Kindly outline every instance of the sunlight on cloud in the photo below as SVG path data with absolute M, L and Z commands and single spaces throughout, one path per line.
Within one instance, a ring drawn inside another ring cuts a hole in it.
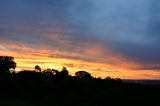
M 57 50 L 35 49 L 21 45 L 11 44 L 2 42 L 8 50 L 0 50 L 0 55 L 6 55 L 10 56 L 11 55 L 15 57 L 15 60 L 17 64 L 17 71 L 24 70 L 34 70 L 35 65 L 39 65 L 42 69 L 46 69 L 48 68 L 61 70 L 63 66 L 67 67 L 67 68 L 72 76 L 75 72 L 84 70 L 90 72 L 93 76 L 97 77 L 101 77 L 104 78 L 108 76 L 115 78 L 136 79 L 150 79 L 159 78 L 160 73 L 155 71 L 149 70 L 142 70 L 136 71 L 132 69 L 135 68 L 140 68 L 141 66 L 137 63 L 128 60 L 116 53 L 105 52 L 102 46 L 94 44 L 93 47 L 89 46 L 90 45 L 84 47 L 80 53 L 73 53 Z
M 0 50 L 9 50 L 4 46 L 0 45 Z

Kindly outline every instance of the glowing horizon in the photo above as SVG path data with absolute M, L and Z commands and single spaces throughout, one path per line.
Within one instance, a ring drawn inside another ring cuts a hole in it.
M 125 79 L 160 79 L 160 48 L 159 44 L 160 40 L 159 33 L 160 35 L 159 27 L 160 23 L 159 12 L 159 1 L 145 0 L 134 1 L 120 0 L 89 0 L 81 1 L 67 0 L 55 1 L 45 0 L 47 1 L 39 0 L 37 3 L 33 0 L 6 0 L 4 1 L 0 1 L 0 11 L 1 15 L 0 20 L 0 55 L 5 56 L 14 56 L 17 64 L 17 70 L 33 70 L 35 65 L 39 65 L 42 69 L 51 68 L 60 70 L 64 65 L 70 71 L 71 76 L 77 71 L 87 71 L 96 77 L 103 77 L 101 78 L 109 77 Z
M 34 68 L 37 64 L 38 65 L 44 70 L 49 68 L 54 69 L 61 70 L 63 66 L 67 67 L 68 70 L 71 75 L 74 75 L 75 72 L 80 71 L 86 71 L 90 73 L 95 77 L 99 77 L 104 78 L 108 77 L 126 79 L 159 79 L 159 75 L 160 73 L 153 70 L 137 70 L 138 68 L 142 67 L 137 64 L 132 62 L 130 62 L 126 60 L 121 57 L 118 60 L 116 56 L 116 60 L 113 58 L 110 59 L 110 61 L 115 61 L 116 63 L 112 64 L 107 64 L 102 61 L 87 61 L 74 58 L 66 58 L 62 56 L 63 57 L 57 57 L 56 54 L 66 54 L 68 53 L 60 52 L 56 52 L 55 57 L 54 56 L 50 57 L 49 55 L 51 55 L 49 51 L 33 49 L 21 46 L 15 45 L 10 46 L 11 44 L 8 45 L 8 46 L 3 43 L 3 50 L 0 50 L 0 55 L 4 55 L 11 56 L 11 53 L 15 58 L 15 62 L 17 63 L 17 67 L 16 69 L 17 71 L 30 70 L 34 70 Z M 13 52 L 9 49 L 15 49 L 13 48 L 25 49 L 23 50 L 27 53 L 22 53 L 20 54 L 16 52 Z M 74 54 L 73 55 L 77 56 L 80 54 Z M 122 62 L 118 64 L 118 67 L 117 64 L 117 62 Z M 35 51 L 34 53 L 32 52 Z

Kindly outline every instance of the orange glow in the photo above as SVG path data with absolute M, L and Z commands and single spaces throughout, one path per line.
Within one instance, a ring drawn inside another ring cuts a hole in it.
M 82 52 L 84 53 L 73 53 L 57 50 L 53 50 L 51 51 L 43 49 L 35 49 L 21 45 L 15 45 L 3 42 L 3 44 L 1 41 L 0 46 L 0 55 L 14 56 L 17 64 L 17 71 L 30 69 L 28 70 L 34 70 L 35 65 L 39 65 L 42 69 L 52 68 L 56 69 L 61 70 L 63 66 L 66 66 L 72 76 L 76 71 L 80 71 L 84 70 L 87 71 L 96 77 L 100 77 L 104 78 L 109 76 L 114 78 L 129 79 L 160 79 L 160 72 L 152 70 L 132 70 L 135 68 L 139 68 L 142 66 L 134 62 L 130 61 L 118 54 L 114 53 L 110 53 L 109 50 L 105 52 L 101 46 L 97 44 L 96 44 L 91 48 L 90 49 L 88 44 L 88 46 L 86 45 Z M 21 50 L 22 52 L 18 51 Z

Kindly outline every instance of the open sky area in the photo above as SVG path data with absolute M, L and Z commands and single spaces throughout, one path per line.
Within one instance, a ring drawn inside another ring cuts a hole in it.
M 160 0 L 0 0 L 0 55 L 5 56 L 14 56 L 17 64 L 16 71 L 25 70 L 34 70 L 35 65 L 39 65 L 42 69 L 51 68 L 60 70 L 64 65 L 69 71 L 73 76 L 75 72 L 84 70 L 90 73 L 94 76 L 104 78 L 109 76 L 114 78 L 129 79 L 160 79 L 160 4 Z

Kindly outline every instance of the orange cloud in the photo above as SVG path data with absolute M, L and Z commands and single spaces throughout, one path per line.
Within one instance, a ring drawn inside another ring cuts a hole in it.
M 43 69 L 50 68 L 54 68 L 60 70 L 61 70 L 62 66 L 66 66 L 70 72 L 73 76 L 75 72 L 81 70 L 85 70 L 89 72 L 94 76 L 96 77 L 100 77 L 104 78 L 108 76 L 115 78 L 134 79 L 160 79 L 159 76 L 160 76 L 160 72 L 151 70 L 132 70 L 135 68 L 139 68 L 144 67 L 139 64 L 135 62 L 129 60 L 117 53 L 112 53 L 110 49 L 107 50 L 106 48 L 104 49 L 102 45 L 97 43 L 91 45 L 89 44 L 85 44 L 83 45 L 85 46 L 77 48 L 81 51 L 77 52 L 69 52 L 61 50 L 57 50 L 37 49 L 18 44 L 13 44 L 6 42 L 0 42 L 1 47 L 0 51 L 0 55 L 3 55 L 14 56 L 17 64 L 17 70 L 30 69 L 34 69 L 34 66 L 38 64 Z

